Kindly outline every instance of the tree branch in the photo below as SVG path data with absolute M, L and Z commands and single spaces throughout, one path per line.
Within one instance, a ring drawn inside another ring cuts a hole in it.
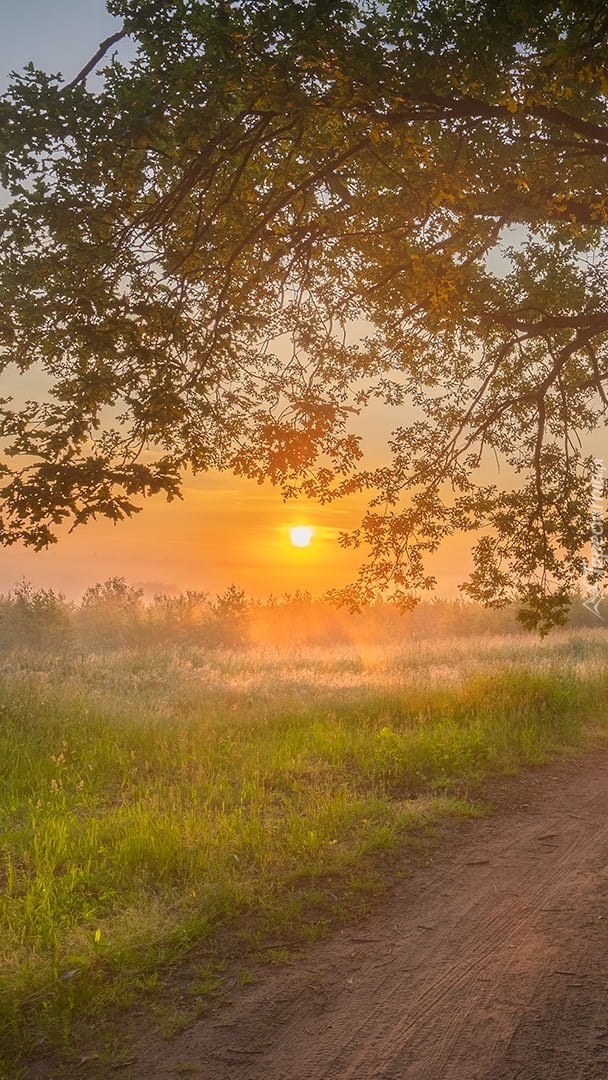
M 71 89 L 81 83 L 85 82 L 87 77 L 94 68 L 97 63 L 102 59 L 105 54 L 114 44 L 128 36 L 127 32 L 124 28 L 101 42 L 96 53 L 66 87 L 66 89 Z
M 589 120 L 574 116 L 558 107 L 532 103 L 525 105 L 513 113 L 505 105 L 483 102 L 466 95 L 452 99 L 430 93 L 421 95 L 422 101 L 439 109 L 445 118 L 480 119 L 494 118 L 512 121 L 519 118 L 540 120 L 585 137 L 595 144 L 608 145 L 608 128 Z M 401 113 L 393 113 L 389 118 L 398 119 Z

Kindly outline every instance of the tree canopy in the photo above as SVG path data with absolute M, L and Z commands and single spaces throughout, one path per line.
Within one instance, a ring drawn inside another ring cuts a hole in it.
M 325 499 L 369 488 L 371 505 L 351 541 L 369 548 L 352 601 L 387 590 L 404 602 L 433 584 L 426 559 L 450 532 L 471 529 L 476 567 L 464 589 L 489 604 L 520 600 L 529 626 L 558 623 L 580 578 L 589 537 L 594 463 L 585 440 L 605 417 L 608 337 L 608 11 L 591 0 L 396 0 L 385 2 L 246 0 L 109 0 L 108 7 L 125 25 L 71 81 L 27 67 L 0 102 L 0 182 L 11 196 L 0 214 L 0 360 L 17 390 L 1 402 L 1 537 L 5 544 L 20 540 L 39 548 L 53 541 L 60 523 L 130 515 L 146 494 L 178 495 L 184 470 L 227 469 Z M 373 398 L 404 410 L 380 468 L 363 459 L 352 419 Z M 124 33 L 135 45 L 135 58 L 123 63 L 111 49 Z

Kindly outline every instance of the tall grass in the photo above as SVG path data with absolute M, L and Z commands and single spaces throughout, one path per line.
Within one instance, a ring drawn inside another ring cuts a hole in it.
M 74 1019 L 148 991 L 170 965 L 221 940 L 227 951 L 312 939 L 329 918 L 360 912 L 379 881 L 378 857 L 399 850 L 445 813 L 466 812 L 483 777 L 542 761 L 607 723 L 600 705 L 608 688 L 604 636 L 583 631 L 557 634 L 545 643 L 518 638 L 434 642 L 380 650 L 372 646 L 298 650 L 206 651 L 193 647 L 84 656 L 17 652 L 0 660 L 0 919 L 2 960 L 0 980 L 0 1041 L 7 1069 L 15 1068 L 20 1052 L 69 1039 Z

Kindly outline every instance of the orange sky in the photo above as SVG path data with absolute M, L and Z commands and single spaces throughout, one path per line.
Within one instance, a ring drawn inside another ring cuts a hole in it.
M 366 503 L 363 497 L 324 507 L 308 502 L 283 502 L 279 493 L 269 485 L 263 486 L 225 474 L 209 474 L 190 481 L 183 501 L 168 504 L 161 498 L 148 500 L 141 514 L 116 526 L 106 521 L 95 522 L 62 536 L 58 544 L 39 554 L 17 545 L 0 551 L 0 592 L 5 593 L 24 577 L 37 587 L 52 587 L 77 600 L 87 586 L 114 576 L 124 576 L 130 584 L 145 588 L 146 595 L 192 588 L 216 595 L 233 582 L 253 597 L 279 596 L 302 588 L 316 595 L 354 580 L 361 553 L 338 546 L 338 531 L 354 527 Z M 453 595 L 464 573 L 470 539 L 454 539 L 430 569 L 441 578 L 442 593 Z M 296 548 L 290 543 L 289 528 L 295 525 L 311 525 L 316 531 L 309 548 Z
M 264 598 L 305 590 L 315 595 L 353 582 L 365 552 L 340 547 L 338 534 L 357 527 L 367 506 L 370 492 L 325 506 L 306 500 L 284 502 L 278 489 L 228 474 L 214 472 L 186 478 L 182 499 L 167 503 L 161 496 L 144 501 L 142 512 L 117 525 L 100 519 L 70 533 L 66 527 L 57 544 L 39 553 L 18 545 L 0 551 L 0 593 L 6 593 L 24 578 L 38 588 L 51 588 L 64 592 L 69 599 L 78 599 L 88 586 L 115 576 L 124 577 L 131 585 L 143 588 L 147 599 L 159 592 L 178 592 L 189 588 L 216 595 L 234 583 L 251 597 Z M 358 416 L 351 417 L 351 430 L 362 438 L 366 467 L 374 467 L 387 461 L 387 438 L 395 427 L 413 420 L 416 415 L 411 406 L 391 407 L 374 400 Z M 427 567 L 437 577 L 440 595 L 454 596 L 469 570 L 471 537 L 452 539 Z M 309 547 L 297 548 L 290 543 L 289 529 L 299 524 L 314 528 L 314 537 Z M 6 391 L 23 397 L 42 392 L 36 384 L 25 391 L 7 374 Z

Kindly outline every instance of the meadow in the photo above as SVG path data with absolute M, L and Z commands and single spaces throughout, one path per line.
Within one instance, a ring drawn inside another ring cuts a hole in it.
M 239 649 L 187 643 L 84 652 L 75 645 L 53 652 L 23 647 L 0 654 L 0 948 L 0 1047 L 6 1076 L 16 1077 L 24 1057 L 78 1045 L 79 1024 L 102 1020 L 145 999 L 169 1034 L 220 991 L 225 973 L 244 984 L 259 957 L 278 960 L 316 939 L 339 920 L 357 919 L 407 866 L 430 850 L 435 825 L 444 817 L 481 813 L 482 781 L 580 749 L 607 730 L 608 670 L 605 631 L 559 630 L 544 641 L 521 634 L 419 639 L 393 637 L 392 644 L 354 641 L 335 646 L 251 645 Z M 166 990 L 177 977 L 180 985 L 168 1010 Z

